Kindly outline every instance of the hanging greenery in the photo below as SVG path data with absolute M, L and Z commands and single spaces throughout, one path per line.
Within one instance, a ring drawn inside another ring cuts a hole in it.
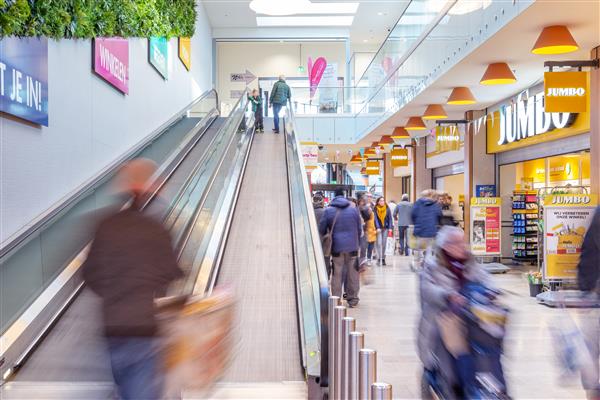
M 120 36 L 124 37 L 177 36 L 190 37 L 194 34 L 196 15 L 195 0 L 0 0 L 0 37 L 7 36 L 29 37 L 34 36 L 44 36 L 55 39 L 70 38 L 84 38 Z

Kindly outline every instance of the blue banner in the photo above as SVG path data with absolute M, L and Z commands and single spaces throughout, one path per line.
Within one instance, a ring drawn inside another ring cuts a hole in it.
M 149 61 L 164 79 L 168 79 L 168 42 L 166 37 L 149 37 Z
M 0 40 L 0 111 L 7 113 L 36 124 L 48 126 L 48 44 L 46 38 L 30 38 L 24 39 L 8 37 Z
M 496 197 L 496 186 L 491 184 L 487 184 L 489 185 L 476 185 L 476 197 Z

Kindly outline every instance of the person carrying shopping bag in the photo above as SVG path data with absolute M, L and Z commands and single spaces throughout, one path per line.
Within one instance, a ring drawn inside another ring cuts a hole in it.
M 393 222 L 392 213 L 389 207 L 386 203 L 384 197 L 379 197 L 376 202 L 374 209 L 375 225 L 377 232 L 377 251 L 379 258 L 378 265 L 386 265 L 385 257 L 388 231 L 393 228 Z

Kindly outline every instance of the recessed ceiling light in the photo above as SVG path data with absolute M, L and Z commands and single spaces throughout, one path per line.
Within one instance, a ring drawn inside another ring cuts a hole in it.
M 363 39 L 363 42 L 368 42 L 368 39 Z
M 286 16 L 284 17 L 256 17 L 257 26 L 351 26 L 353 22 L 354 16 Z
M 292 15 L 297 14 L 355 14 L 359 6 L 358 2 L 313 3 L 309 0 L 252 0 L 249 5 L 251 9 L 258 14 L 262 14 L 276 16 Z
M 380 16 L 384 16 L 388 14 L 384 12 L 383 12 L 378 12 L 377 15 Z

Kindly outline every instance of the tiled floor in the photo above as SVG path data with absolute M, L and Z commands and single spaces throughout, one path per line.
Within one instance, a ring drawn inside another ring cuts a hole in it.
M 391 266 L 371 268 L 369 285 L 363 285 L 360 292 L 360 304 L 358 308 L 350 309 L 348 315 L 357 318 L 357 330 L 365 332 L 365 345 L 378 351 L 378 380 L 392 384 L 394 399 L 414 399 L 420 397 L 419 378 L 422 367 L 416 352 L 417 321 L 419 310 L 415 274 L 408 268 L 408 258 L 396 256 Z M 515 399 L 584 399 L 585 395 L 577 379 L 560 379 L 554 356 L 548 325 L 556 317 L 560 317 L 560 311 L 537 304 L 535 300 L 529 297 L 527 282 L 518 271 L 494 276 L 499 286 L 511 292 L 505 298 L 512 311 L 510 324 L 506 342 L 506 354 L 504 362 L 510 393 Z

